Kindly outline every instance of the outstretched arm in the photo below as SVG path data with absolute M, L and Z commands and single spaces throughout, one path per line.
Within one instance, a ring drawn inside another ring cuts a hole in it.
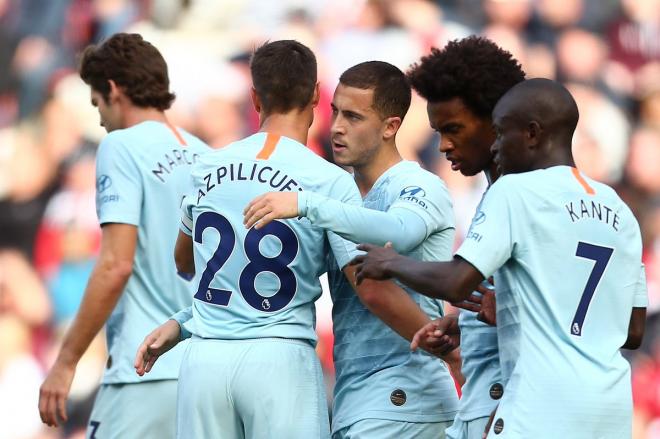
M 103 326 L 119 299 L 126 283 L 131 274 L 137 239 L 137 226 L 111 223 L 103 226 L 100 256 L 91 275 L 78 313 L 72 325 L 65 336 L 63 344 L 55 363 L 40 389 L 39 408 L 42 421 L 50 426 L 58 426 L 58 418 L 66 421 L 66 402 L 77 364 L 94 338 Z
M 403 208 L 394 208 L 385 212 L 349 204 L 311 192 L 270 192 L 255 198 L 244 210 L 244 223 L 247 228 L 252 227 L 261 228 L 274 219 L 291 218 L 304 215 L 316 226 L 332 231 L 346 239 L 355 242 L 367 242 L 380 245 L 390 242 L 397 251 L 404 253 L 413 249 L 426 239 L 428 231 L 424 219 L 411 210 Z
M 361 244 L 358 248 L 368 254 L 357 256 L 350 264 L 356 266 L 356 280 L 359 285 L 364 279 L 382 280 L 394 278 L 418 292 L 427 296 L 453 302 L 459 302 L 467 299 L 485 277 L 472 265 L 460 257 L 455 256 L 453 260 L 445 262 L 422 262 L 400 255 L 390 248 L 380 247 L 369 244 Z

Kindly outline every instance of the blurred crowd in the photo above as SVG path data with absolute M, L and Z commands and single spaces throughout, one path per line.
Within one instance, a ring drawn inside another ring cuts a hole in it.
M 104 133 L 86 87 L 76 75 L 77 56 L 84 47 L 120 31 L 138 32 L 159 48 L 169 63 L 171 84 L 178 100 L 168 114 L 171 120 L 218 148 L 256 130 L 258 122 L 249 102 L 249 52 L 266 39 L 295 38 L 312 48 L 318 56 L 322 97 L 308 146 L 329 160 L 330 101 L 340 73 L 358 62 L 374 59 L 388 61 L 405 70 L 432 47 L 473 34 L 483 34 L 514 54 L 530 77 L 556 78 L 566 84 L 577 100 L 581 117 L 573 145 L 577 165 L 591 177 L 614 186 L 636 215 L 642 228 L 650 299 L 646 337 L 641 350 L 626 354 L 632 363 L 635 410 L 634 439 L 660 438 L 660 141 L 660 0 L 148 0 L 0 0 L 0 265 L 0 439 L 80 437 L 105 361 L 104 341 L 100 336 L 78 367 L 70 402 L 71 420 L 59 431 L 42 427 L 37 411 L 38 389 L 67 326 L 75 314 L 98 250 L 100 233 L 95 213 L 95 150 Z M 404 158 L 417 160 L 446 181 L 453 196 L 458 226 L 457 236 L 463 236 L 486 184 L 482 176 L 467 179 L 452 172 L 438 150 L 438 139 L 428 125 L 424 101 L 416 96 L 397 139 Z M 319 351 L 330 380 L 332 376 L 332 336 L 326 297 L 320 302 Z

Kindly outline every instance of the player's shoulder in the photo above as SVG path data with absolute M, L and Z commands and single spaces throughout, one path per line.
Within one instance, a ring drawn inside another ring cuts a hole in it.
M 180 128 L 177 128 L 183 139 L 185 143 L 184 147 L 189 147 L 195 152 L 200 154 L 204 154 L 214 150 L 209 145 L 198 137 L 184 129 Z
M 399 187 L 403 190 L 407 187 L 419 187 L 425 191 L 429 191 L 444 193 L 448 193 L 447 187 L 444 181 L 437 175 L 421 167 L 418 162 L 405 160 L 396 165 L 392 174 L 390 184 Z

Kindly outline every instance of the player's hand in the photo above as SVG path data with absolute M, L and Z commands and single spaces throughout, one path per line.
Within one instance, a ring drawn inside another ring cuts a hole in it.
M 248 229 L 254 225 L 256 229 L 260 229 L 275 219 L 293 218 L 298 216 L 298 196 L 297 192 L 270 192 L 254 198 L 243 211 L 244 217 L 244 225 Z
M 455 349 L 460 345 L 460 332 L 457 316 L 453 315 L 440 318 L 428 323 L 415 334 L 411 343 L 411 350 L 415 351 L 416 349 L 420 348 L 438 357 L 445 356 Z
M 57 427 L 62 423 L 67 421 L 66 404 L 71 385 L 75 374 L 75 365 L 69 365 L 62 362 L 58 359 L 42 384 L 40 388 L 39 402 L 38 406 L 42 422 L 53 427 Z
M 169 320 L 145 337 L 143 343 L 139 346 L 134 363 L 134 367 L 138 375 L 142 376 L 150 371 L 158 358 L 178 344 L 180 340 L 180 325 L 174 320 Z
M 478 284 L 477 290 L 481 295 L 473 294 L 463 301 L 462 302 L 452 303 L 453 306 L 471 311 L 477 313 L 477 319 L 492 326 L 496 326 L 496 304 L 495 291 L 491 288 L 486 287 L 482 284 Z M 494 285 L 492 276 L 488 280 L 491 285 Z
M 385 280 L 391 278 L 389 272 L 389 268 L 399 255 L 389 246 L 381 247 L 370 244 L 360 244 L 357 248 L 368 253 L 356 257 L 348 264 L 356 266 L 356 279 L 358 286 L 364 279 Z

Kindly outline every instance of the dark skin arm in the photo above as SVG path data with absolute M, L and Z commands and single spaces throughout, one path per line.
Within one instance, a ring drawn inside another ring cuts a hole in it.
M 633 308 L 630 320 L 628 333 L 628 337 L 622 348 L 633 350 L 638 349 L 641 345 L 644 336 L 646 315 L 646 308 Z
M 175 247 L 175 251 L 174 258 L 177 269 L 180 273 L 193 274 L 195 273 L 195 269 L 193 253 L 193 242 L 192 237 L 180 231 L 179 231 Z
M 483 275 L 472 265 L 460 257 L 455 256 L 453 260 L 445 262 L 422 262 L 400 255 L 390 248 L 379 247 L 369 244 L 361 244 L 358 248 L 368 253 L 358 256 L 350 263 L 356 267 L 356 278 L 358 285 L 365 279 L 385 280 L 391 278 L 395 278 L 416 291 L 429 297 L 445 300 L 454 303 L 466 300 L 484 279 Z

